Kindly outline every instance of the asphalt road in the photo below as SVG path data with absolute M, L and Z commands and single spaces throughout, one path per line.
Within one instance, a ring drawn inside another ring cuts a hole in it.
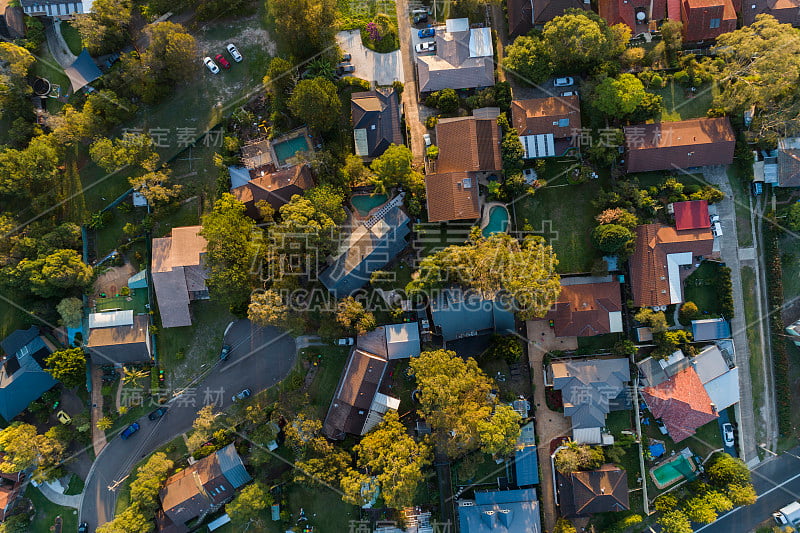
M 752 471 L 753 483 L 759 498 L 754 505 L 737 508 L 722 516 L 716 522 L 695 530 L 707 533 L 746 533 L 755 529 L 760 523 L 771 519 L 771 514 L 780 508 L 800 498 L 800 445 L 788 452 L 770 460 L 763 462 Z
M 297 352 L 294 339 L 288 333 L 273 327 L 262 328 L 251 324 L 248 320 L 239 320 L 231 326 L 225 336 L 225 342 L 233 346 L 228 361 L 218 363 L 201 374 L 194 384 L 170 400 L 168 413 L 154 423 L 145 416 L 137 420 L 141 429 L 126 441 L 116 437 L 110 440 L 93 464 L 86 483 L 80 511 L 80 521 L 87 521 L 91 530 L 113 518 L 116 504 L 116 492 L 109 488 L 130 474 L 135 464 L 161 446 L 190 429 L 199 409 L 209 403 L 214 403 L 219 408 L 224 409 L 231 405 L 231 396 L 248 387 L 255 393 L 275 384 L 286 377 L 294 364 Z

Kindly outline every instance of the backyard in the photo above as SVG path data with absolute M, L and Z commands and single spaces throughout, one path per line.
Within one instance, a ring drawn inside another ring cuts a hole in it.
M 43 496 L 39 490 L 31 485 L 28 485 L 25 491 L 24 496 L 32 501 L 35 510 L 35 514 L 30 525 L 30 531 L 35 532 L 42 532 L 53 531 L 56 517 L 60 516 L 62 520 L 62 526 L 60 531 L 65 532 L 77 531 L 78 524 L 77 511 L 74 509 L 57 505 L 51 502 Z
M 715 262 L 705 261 L 684 281 L 684 295 L 685 301 L 695 302 L 704 318 L 711 318 L 721 316 L 721 308 L 717 290 L 717 283 L 719 276 L 718 270 L 721 264 Z
M 651 88 L 649 92 L 662 96 L 664 108 L 659 119 L 660 122 L 677 121 L 705 117 L 714 97 L 720 91 L 715 83 L 697 87 L 695 93 L 671 80 L 664 88 L 655 90 Z

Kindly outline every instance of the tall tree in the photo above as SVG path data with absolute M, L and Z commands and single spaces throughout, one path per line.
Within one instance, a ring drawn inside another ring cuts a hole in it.
M 197 416 L 193 422 L 193 429 L 192 433 L 187 440 L 187 447 L 192 454 L 195 451 L 211 437 L 214 424 L 216 418 L 213 411 L 214 405 L 210 404 L 203 407 L 198 411 Z
M 263 526 L 264 518 L 267 514 L 266 509 L 272 505 L 273 501 L 272 497 L 262 484 L 257 481 L 248 485 L 241 490 L 232 501 L 225 506 L 225 510 L 230 517 L 232 522 L 240 526 L 246 526 L 253 524 L 259 527 Z
M 345 195 L 343 191 L 337 187 L 330 184 L 323 184 L 304 191 L 304 197 L 309 200 L 316 209 L 330 217 L 336 225 L 341 225 L 346 219 L 347 215 L 343 207 L 345 200 Z
M 412 165 L 413 155 L 407 146 L 391 144 L 382 155 L 371 162 L 371 168 L 374 174 L 371 179 L 377 193 L 388 193 L 392 188 L 403 187 L 415 192 L 424 189 L 424 180 L 421 174 Z
M 161 451 L 150 456 L 145 464 L 137 468 L 135 479 L 131 482 L 130 489 L 131 502 L 136 502 L 143 510 L 155 511 L 158 505 L 158 495 L 163 484 L 174 465 L 173 461 L 167 458 L 166 454 Z
M 335 18 L 336 0 L 288 0 L 279 2 L 267 2 L 268 13 L 274 21 L 283 43 L 303 60 L 324 49 L 327 45 L 333 41 L 333 34 L 335 30 Z
M 80 33 L 83 44 L 92 55 L 100 55 L 113 52 L 122 47 L 130 38 L 128 31 L 132 16 L 130 0 L 96 0 L 92 5 L 91 13 L 76 15 L 73 24 Z
M 516 38 L 511 46 L 507 47 L 505 56 L 502 60 L 501 66 L 513 73 L 522 81 L 529 85 L 537 85 L 542 83 L 553 74 L 553 63 L 548 45 L 540 38 L 523 35 Z
M 62 382 L 66 387 L 70 388 L 77 387 L 85 383 L 86 377 L 86 360 L 84 352 L 81 348 L 73 348 L 54 352 L 47 357 L 45 370 L 49 373 L 57 380 Z
M 374 314 L 365 310 L 364 305 L 351 296 L 343 299 L 338 303 L 336 317 L 337 322 L 351 333 L 356 333 L 359 335 L 363 335 L 377 326 Z
M 15 422 L 0 431 L 0 448 L 5 454 L 0 466 L 3 472 L 18 472 L 32 467 L 36 468 L 34 478 L 38 480 L 49 480 L 53 474 L 51 468 L 57 465 L 61 460 L 64 450 L 63 444 L 57 440 L 37 433 L 36 428 L 30 424 L 19 422 Z
M 642 102 L 646 93 L 642 82 L 633 74 L 620 74 L 617 78 L 605 77 L 595 88 L 592 103 L 596 108 L 607 116 L 613 118 L 622 119 L 634 112 Z
M 35 294 L 44 298 L 50 298 L 63 295 L 65 291 L 72 289 L 82 289 L 88 285 L 92 278 L 93 272 L 92 268 L 84 263 L 78 251 L 65 249 L 56 251 L 42 258 L 34 260 L 24 260 L 17 266 L 18 270 L 29 282 L 31 291 Z
M 558 52 L 552 57 L 557 70 L 576 72 L 595 66 L 604 61 L 617 59 L 625 49 L 631 35 L 630 29 L 621 24 L 610 28 L 603 19 L 594 13 L 579 9 L 568 9 L 564 14 L 546 23 L 542 34 L 544 41 L 550 49 Z
M 272 290 L 267 290 L 252 293 L 251 300 L 248 309 L 248 318 L 254 323 L 261 326 L 271 326 L 284 327 L 287 323 L 289 311 L 280 294 Z
M 319 132 L 327 131 L 340 122 L 341 102 L 335 85 L 329 80 L 322 78 L 313 78 L 300 81 L 295 87 L 288 101 L 289 108 L 294 116 L 306 123 L 313 129 Z
M 83 315 L 83 303 L 80 299 L 72 297 L 62 299 L 56 307 L 61 317 L 61 322 L 65 327 L 72 328 L 78 327 L 80 325 Z

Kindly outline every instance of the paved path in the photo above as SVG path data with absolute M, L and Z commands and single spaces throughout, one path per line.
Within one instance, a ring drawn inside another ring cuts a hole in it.
M 539 348 L 530 336 L 536 331 L 535 322 L 527 321 L 526 325 L 528 330 L 528 352 L 534 389 L 535 418 L 536 432 L 539 444 L 537 450 L 541 474 L 540 479 L 539 498 L 542 505 L 544 529 L 552 532 L 557 518 L 553 480 L 553 472 L 550 455 L 550 442 L 555 438 L 571 434 L 570 422 L 560 413 L 552 411 L 546 406 L 543 364 L 544 357 L 547 352 Z
M 102 377 L 102 369 L 97 365 L 93 365 L 91 373 L 92 381 L 92 387 L 91 400 L 92 404 L 91 413 L 92 435 L 95 456 L 96 458 L 107 444 L 105 432 L 97 428 L 97 422 L 103 415 Z
M 62 68 L 66 68 L 72 65 L 77 57 L 71 52 L 60 31 L 60 21 L 51 22 L 45 21 L 45 31 L 48 49 L 53 57 L 59 64 Z
M 355 66 L 355 72 L 351 75 L 385 86 L 390 85 L 395 81 L 404 81 L 404 71 L 402 58 L 400 50 L 387 53 L 379 53 L 369 49 L 363 45 L 359 30 L 337 32 L 336 39 L 339 45 L 345 53 L 350 53 L 352 57 L 351 64 Z
M 68 507 L 76 509 L 80 508 L 82 496 L 81 494 L 75 495 L 65 495 L 55 490 L 48 483 L 43 483 L 38 486 L 38 488 L 42 494 L 44 496 L 51 502 L 64 507 Z
M 215 403 L 218 408 L 226 408 L 230 403 L 231 396 L 245 388 L 249 388 L 257 392 L 274 385 L 285 378 L 292 368 L 296 359 L 296 349 L 294 340 L 288 333 L 273 327 L 262 328 L 254 325 L 247 320 L 239 320 L 231 326 L 225 336 L 225 342 L 233 347 L 228 361 L 219 362 L 199 375 L 194 382 L 170 400 L 168 413 L 156 421 L 149 421 L 146 416 L 136 420 L 142 428 L 127 441 L 116 438 L 110 441 L 96 459 L 88 476 L 80 509 L 80 521 L 87 521 L 92 529 L 114 518 L 116 493 L 111 487 L 129 475 L 134 465 L 148 454 L 190 429 L 198 411 L 204 404 Z
M 409 14 L 408 0 L 396 0 L 396 9 L 404 78 L 404 90 L 402 95 L 406 125 L 415 165 L 422 167 L 424 163 L 425 148 L 423 137 L 427 130 L 420 119 L 418 96 L 416 80 L 415 53 L 412 47 L 411 33 L 412 29 Z

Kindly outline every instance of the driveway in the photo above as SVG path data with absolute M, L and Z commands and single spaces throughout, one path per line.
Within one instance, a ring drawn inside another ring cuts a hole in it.
M 410 137 L 408 141 L 414 157 L 414 164 L 420 168 L 424 165 L 425 149 L 423 137 L 427 130 L 423 122 L 428 115 L 422 116 L 421 110 L 423 106 L 419 105 L 416 78 L 416 70 L 414 64 L 415 59 L 412 40 L 412 30 L 408 0 L 396 0 L 396 11 L 398 22 L 398 29 L 400 40 L 400 49 L 402 55 L 404 79 L 403 108 L 407 130 Z
M 60 31 L 60 21 L 56 20 L 55 22 L 46 20 L 44 23 L 45 27 L 45 32 L 48 48 L 51 54 L 61 67 L 65 69 L 70 66 L 75 61 L 76 57 L 70 50 L 63 37 Z
M 404 81 L 404 74 L 402 57 L 400 49 L 389 53 L 379 53 L 365 47 L 362 42 L 359 30 L 337 32 L 336 38 L 339 45 L 345 53 L 350 53 L 352 57 L 351 64 L 355 66 L 354 76 L 374 82 L 378 85 L 390 85 L 395 81 Z
M 245 388 L 249 388 L 256 392 L 266 389 L 284 379 L 294 365 L 297 350 L 294 339 L 287 333 L 275 327 L 258 327 L 246 320 L 239 320 L 230 326 L 224 341 L 233 347 L 228 361 L 218 363 L 201 374 L 191 386 L 173 394 L 178 394 L 169 401 L 169 412 L 153 423 L 144 416 L 137 421 L 142 428 L 127 441 L 116 438 L 111 439 L 95 461 L 87 479 L 80 511 L 80 521 L 87 521 L 92 529 L 114 518 L 116 493 L 112 487 L 131 473 L 133 466 L 144 457 L 176 437 L 190 430 L 197 412 L 202 406 L 211 403 L 223 409 L 229 406 L 231 396 Z
M 718 419 L 718 423 L 725 453 L 727 453 L 733 457 L 739 457 L 734 446 L 729 446 L 725 445 L 725 441 L 724 434 L 723 425 L 730 422 L 727 410 L 723 410 L 719 415 Z

